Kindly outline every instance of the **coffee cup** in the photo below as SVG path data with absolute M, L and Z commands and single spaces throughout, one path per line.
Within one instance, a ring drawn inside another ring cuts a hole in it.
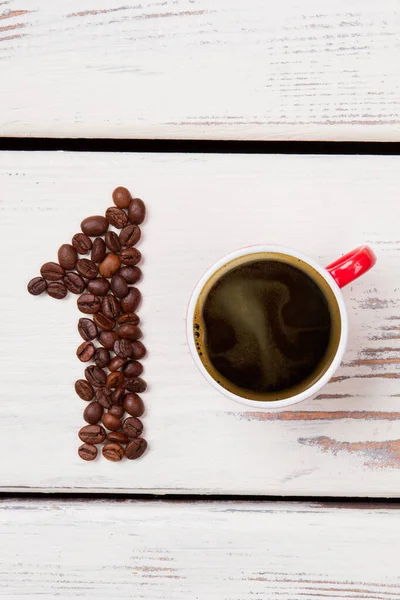
M 199 370 L 213 387 L 233 400 L 254 408 L 273 408 L 286 407 L 314 397 L 331 378 L 341 363 L 348 337 L 348 318 L 341 289 L 368 271 L 377 261 L 371 248 L 362 246 L 346 254 L 326 267 L 299 252 L 280 246 L 260 245 L 239 249 L 222 258 L 209 268 L 197 284 L 190 300 L 187 315 L 187 338 L 190 351 Z

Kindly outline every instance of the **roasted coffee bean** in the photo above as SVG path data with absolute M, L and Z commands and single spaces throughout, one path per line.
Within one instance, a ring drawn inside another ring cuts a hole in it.
M 141 301 L 141 294 L 137 287 L 131 287 L 127 296 L 121 300 L 121 308 L 124 313 L 131 313 L 136 311 Z
M 105 458 L 110 461 L 115 462 L 122 460 L 124 453 L 124 448 L 118 443 L 111 442 L 104 445 L 102 449 L 102 453 Z
M 119 302 L 116 297 L 111 294 L 109 294 L 102 299 L 102 311 L 104 315 L 111 319 L 115 319 L 119 315 L 121 310 Z
M 93 243 L 91 255 L 91 260 L 95 263 L 99 263 L 103 261 L 105 257 L 106 253 L 106 245 L 103 239 L 98 237 L 93 240 Z
M 125 364 L 126 360 L 125 358 L 122 358 L 118 356 L 115 356 L 110 362 L 108 366 L 110 372 L 114 372 L 118 370 Z
M 137 394 L 133 393 L 129 393 L 125 395 L 123 402 L 123 407 L 126 412 L 130 415 L 134 417 L 139 417 L 143 415 L 144 411 L 144 405 L 142 399 Z
M 128 224 L 128 217 L 126 213 L 121 209 L 115 206 L 109 207 L 106 211 L 105 216 L 109 223 L 118 229 L 122 229 L 124 227 Z
M 99 341 L 102 346 L 109 350 L 112 350 L 115 342 L 119 338 L 118 334 L 114 331 L 101 331 L 99 335 Z
M 111 289 L 113 293 L 116 297 L 121 299 L 128 295 L 129 289 L 128 285 L 125 280 L 124 278 L 117 274 L 112 277 L 111 282 Z
M 84 280 L 81 276 L 74 272 L 67 272 L 63 278 L 63 282 L 67 289 L 72 293 L 77 294 L 81 294 L 85 289 L 86 284 Z
M 117 322 L 120 325 L 127 324 L 138 325 L 140 321 L 140 320 L 139 316 L 135 313 L 125 313 L 118 317 Z
M 99 266 L 99 271 L 102 276 L 106 278 L 110 278 L 117 273 L 120 267 L 121 263 L 120 259 L 118 255 L 114 253 L 108 253 Z
M 123 433 L 131 439 L 140 437 L 143 430 L 143 425 L 141 421 L 137 418 L 133 417 L 128 417 L 123 421 L 122 426 Z
M 135 377 L 137 378 L 130 378 L 125 381 L 125 389 L 130 392 L 136 393 L 140 393 L 144 392 L 147 388 L 147 384 L 144 380 L 139 377 Z
M 110 252 L 118 254 L 120 250 L 120 244 L 118 235 L 114 232 L 112 231 L 108 231 L 105 236 L 105 243 Z
M 87 341 L 90 341 L 96 338 L 98 334 L 98 330 L 96 325 L 91 319 L 87 318 L 80 318 L 78 322 L 78 331 L 82 338 Z
M 139 198 L 133 198 L 130 203 L 128 209 L 128 213 L 129 221 L 134 224 L 140 224 L 144 221 L 146 213 L 146 209 L 143 201 Z
M 42 294 L 45 291 L 47 287 L 47 283 L 45 279 L 41 277 L 35 277 L 28 283 L 27 288 L 29 293 L 35 296 Z
M 113 431 L 120 429 L 121 425 L 121 419 L 113 415 L 108 412 L 103 414 L 101 420 L 103 424 L 108 430 Z
M 112 198 L 115 205 L 119 208 L 128 208 L 129 205 L 132 199 L 131 195 L 127 188 L 120 186 L 115 189 L 112 194 Z
M 88 259 L 79 259 L 76 264 L 76 268 L 79 274 L 83 277 L 87 279 L 95 279 L 98 274 L 98 268 L 96 264 L 92 261 Z
M 78 435 L 81 440 L 86 443 L 94 444 L 98 444 L 103 442 L 106 437 L 106 433 L 103 427 L 99 425 L 86 425 L 80 429 Z
M 125 455 L 128 459 L 133 460 L 138 458 L 143 455 L 147 448 L 147 441 L 143 438 L 136 438 L 131 441 L 126 447 L 125 451 Z
M 96 390 L 95 397 L 96 401 L 104 408 L 109 408 L 112 404 L 112 398 L 111 400 L 112 393 L 111 389 L 107 387 L 103 386 L 104 387 L 100 387 Z
M 78 259 L 77 253 L 74 247 L 70 244 L 63 244 L 58 251 L 58 260 L 61 266 L 66 270 L 70 270 L 74 269 Z
M 75 390 L 77 394 L 82 400 L 89 401 L 93 398 L 94 392 L 93 388 L 86 380 L 80 379 L 75 382 Z
M 118 334 L 120 338 L 135 341 L 142 337 L 142 332 L 138 326 L 128 323 L 121 325 L 120 326 L 118 330 Z
M 142 275 L 142 273 L 139 267 L 135 266 L 130 267 L 126 266 L 124 266 L 119 270 L 119 274 L 126 280 L 128 284 L 134 284 L 138 281 L 139 281 Z
M 109 331 L 113 330 L 115 326 L 116 325 L 115 320 L 109 318 L 102 313 L 100 312 L 93 316 L 94 321 L 100 329 L 104 330 Z
M 92 241 L 88 236 L 83 233 L 78 233 L 73 236 L 72 240 L 72 244 L 77 253 L 83 255 L 87 254 L 92 248 Z
M 130 342 L 126 339 L 122 339 L 116 341 L 113 348 L 116 355 L 121 358 L 126 359 L 130 357 L 132 353 L 132 346 Z
M 84 362 L 88 362 L 94 356 L 95 352 L 95 348 L 93 344 L 89 341 L 85 341 L 79 346 L 76 352 L 76 354 L 80 361 Z
M 97 313 L 100 309 L 100 301 L 98 297 L 92 294 L 83 294 L 77 299 L 77 303 L 78 309 L 82 312 L 86 314 L 93 314 Z
M 111 372 L 107 377 L 107 386 L 111 388 L 115 388 L 123 385 L 125 377 L 124 377 L 123 373 L 119 371 L 114 371 L 116 372 Z
M 124 366 L 122 370 L 126 378 L 135 378 L 141 375 L 143 371 L 143 367 L 141 363 L 137 361 L 128 361 Z
M 122 248 L 120 255 L 120 261 L 125 265 L 129 266 L 133 266 L 140 262 L 141 258 L 141 254 L 140 251 L 135 248 L 131 248 L 127 247 L 123 249 Z
M 85 368 L 85 376 L 88 382 L 92 385 L 96 387 L 105 386 L 107 379 L 107 377 L 104 371 L 100 368 L 94 365 Z
M 109 351 L 105 348 L 101 347 L 97 348 L 94 356 L 95 364 L 100 368 L 104 368 L 108 366 L 109 366 L 110 360 L 111 360 Z
M 97 278 L 89 281 L 87 287 L 88 292 L 93 294 L 97 296 L 105 296 L 109 292 L 110 288 L 110 284 L 108 280 L 103 278 Z
M 54 298 L 57 299 L 63 299 L 68 293 L 67 289 L 63 283 L 59 282 L 50 281 L 47 286 L 47 292 L 49 296 Z
M 146 354 L 146 349 L 142 342 L 140 341 L 136 341 L 132 343 L 132 346 L 133 352 L 132 356 L 134 359 L 139 360 L 143 358 Z
M 48 281 L 57 281 L 63 278 L 65 272 L 63 267 L 57 263 L 53 262 L 48 262 L 43 264 L 40 270 L 41 275 Z
M 119 237 L 119 241 L 121 246 L 132 247 L 137 244 L 140 239 L 141 235 L 141 231 L 139 226 L 133 224 L 129 224 L 120 231 Z
M 83 417 L 86 422 L 90 424 L 97 424 L 100 420 L 103 414 L 104 409 L 98 402 L 94 401 L 89 403 L 84 410 Z
M 112 404 L 122 404 L 125 394 L 125 389 L 122 387 L 117 387 L 113 393 L 112 394 L 111 401 L 112 399 Z
M 127 444 L 129 441 L 129 439 L 124 433 L 116 431 L 115 432 L 111 432 L 107 434 L 107 440 L 111 442 L 115 442 L 121 444 Z
M 91 216 L 83 220 L 81 224 L 81 229 L 83 233 L 89 236 L 98 236 L 102 235 L 107 231 L 108 227 L 108 223 L 107 219 L 102 216 Z
M 118 404 L 114 404 L 116 405 L 112 405 L 108 411 L 108 413 L 120 419 L 123 417 L 125 411 L 122 405 Z
M 95 446 L 91 444 L 83 444 L 79 447 L 78 452 L 78 456 L 79 454 L 80 458 L 86 461 L 90 461 L 94 460 L 97 456 L 98 451 L 97 450 L 96 446 Z
M 54 298 L 58 299 L 62 299 L 66 296 L 68 292 L 66 287 L 63 283 L 59 282 L 49 282 L 47 286 L 47 291 L 48 295 Z

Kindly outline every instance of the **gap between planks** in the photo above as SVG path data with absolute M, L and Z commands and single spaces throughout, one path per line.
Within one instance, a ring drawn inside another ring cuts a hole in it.
M 0 506 L 7 502 L 32 502 L 39 501 L 41 505 L 63 502 L 79 503 L 87 501 L 114 503 L 118 504 L 123 502 L 159 504 L 194 504 L 199 505 L 216 504 L 239 505 L 248 503 L 257 507 L 273 505 L 277 503 L 283 506 L 287 504 L 288 510 L 294 508 L 308 506 L 318 509 L 353 509 L 362 510 L 377 509 L 400 510 L 400 498 L 353 497 L 309 496 L 244 495 L 232 494 L 218 495 L 214 494 L 208 495 L 184 493 L 176 494 L 168 493 L 162 494 L 128 493 L 124 490 L 120 493 L 104 492 L 54 491 L 32 491 L 32 488 L 25 488 L 19 491 L 14 491 L 11 487 L 9 491 L 0 492 Z
M 44 151 L 132 153 L 170 153 L 223 154 L 272 154 L 295 155 L 376 155 L 393 156 L 400 155 L 400 142 L 320 141 L 313 141 L 289 140 L 285 141 L 267 140 L 263 141 L 251 140 L 218 140 L 204 138 L 200 140 L 192 139 L 119 139 L 103 138 L 99 139 L 79 138 L 9 137 L 0 137 L 0 151 Z

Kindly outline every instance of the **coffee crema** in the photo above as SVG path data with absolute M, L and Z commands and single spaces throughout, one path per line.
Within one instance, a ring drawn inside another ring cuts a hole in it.
M 340 314 L 336 299 L 329 285 L 317 271 L 299 259 L 285 254 L 271 252 L 246 255 L 228 263 L 211 276 L 199 296 L 194 315 L 194 338 L 198 354 L 208 373 L 222 386 L 229 391 L 242 397 L 261 401 L 283 399 L 306 390 L 324 374 L 334 358 L 340 339 Z

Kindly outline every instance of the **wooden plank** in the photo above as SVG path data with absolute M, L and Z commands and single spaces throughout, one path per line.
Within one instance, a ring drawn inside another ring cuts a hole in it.
M 131 597 L 156 600 L 197 598 L 214 600 L 249 600 L 255 597 L 282 598 L 292 600 L 333 598 L 367 600 L 400 599 L 398 556 L 400 548 L 400 525 L 398 509 L 393 507 L 338 508 L 313 504 L 260 503 L 206 503 L 110 501 L 65 501 L 49 500 L 5 500 L 0 505 L 2 543 L 0 547 L 2 598 L 10 600 L 29 593 L 29 597 L 51 598 L 94 597 L 100 599 Z
M 37 153 L 1 153 L 0 158 L 0 255 L 2 259 L 0 306 L 0 362 L 2 366 L 0 416 L 0 485 L 2 490 L 99 491 L 316 495 L 400 496 L 400 369 L 399 221 L 400 157 L 265 156 Z M 318 398 L 281 412 L 249 410 L 217 393 L 199 374 L 187 349 L 184 318 L 190 294 L 202 273 L 220 257 L 238 247 L 263 242 L 287 244 L 327 265 L 341 253 L 367 241 L 379 254 L 376 269 L 344 291 L 350 319 L 350 341 L 342 367 Z M 62 302 L 28 295 L 24 286 L 44 261 L 56 259 L 57 248 L 77 231 L 81 219 L 91 214 L 102 214 L 109 205 L 112 188 L 123 183 L 147 201 L 149 214 L 140 247 L 144 254 L 143 307 L 140 313 L 149 356 L 145 363 L 145 377 L 149 383 L 144 421 L 150 451 L 139 462 L 112 464 L 102 459 L 88 465 L 76 456 L 84 403 L 75 396 L 72 383 L 83 375 L 83 365 L 76 359 L 75 350 L 80 341 L 76 326 L 79 314 L 73 297 Z
M 397 0 L 384 0 L 378 3 L 350 0 L 322 4 L 316 0 L 283 0 L 272 7 L 263 0 L 148 0 L 126 5 L 117 0 L 98 0 L 95 7 L 89 0 L 70 0 L 66 3 L 36 0 L 24 4 L 19 0 L 3 0 L 0 5 L 0 136 L 227 139 L 262 140 L 400 140 L 400 47 L 399 43 L 400 13 Z

